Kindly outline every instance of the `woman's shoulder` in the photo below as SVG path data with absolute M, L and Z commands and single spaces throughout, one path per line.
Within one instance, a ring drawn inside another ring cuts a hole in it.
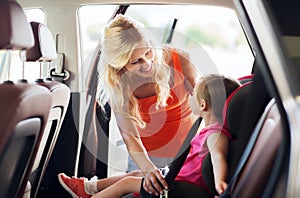
M 168 54 L 172 54 L 174 52 L 176 53 L 180 56 L 188 57 L 189 56 L 188 52 L 185 51 L 179 48 L 173 47 L 175 46 L 166 45 L 162 45 L 162 48 L 164 52 Z
M 179 57 L 180 62 L 187 62 L 185 61 L 189 60 L 189 54 L 185 51 L 181 49 L 168 45 L 163 45 L 162 50 L 163 48 L 163 53 L 166 63 L 168 64 L 172 62 L 172 58 L 173 58 L 172 54 L 174 53 L 178 54 L 178 59 Z

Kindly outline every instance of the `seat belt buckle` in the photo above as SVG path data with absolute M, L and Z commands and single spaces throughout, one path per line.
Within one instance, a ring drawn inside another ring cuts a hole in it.
M 160 171 L 163 177 L 165 178 L 167 175 L 169 171 L 170 170 L 168 166 L 164 166 L 166 167 L 160 169 Z M 163 192 L 163 194 L 160 194 L 160 198 L 168 198 L 168 189 L 164 189 Z
M 163 192 L 163 194 L 160 194 L 160 198 L 168 198 L 168 190 L 164 189 Z
M 164 167 L 159 169 L 161 174 L 164 178 L 166 177 L 169 171 L 170 170 L 168 166 L 166 166 Z

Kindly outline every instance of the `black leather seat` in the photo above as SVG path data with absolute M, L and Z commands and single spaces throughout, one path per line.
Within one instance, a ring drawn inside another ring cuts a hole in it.
M 283 126 L 281 120 L 281 116 L 279 112 L 278 107 L 274 99 L 272 99 L 266 108 L 264 113 L 261 117 L 255 128 L 247 146 L 238 165 L 238 172 L 234 176 L 229 187 L 222 197 L 242 197 L 246 198 L 259 197 L 270 197 L 272 192 L 267 192 L 268 185 L 272 185 L 269 189 L 274 189 L 274 184 L 271 178 L 276 181 L 276 175 L 277 169 L 273 174 L 273 169 L 280 168 L 281 160 L 283 159 L 279 154 L 283 148 L 284 143 Z
M 252 74 L 238 78 L 239 82 L 242 84 L 244 84 L 248 82 L 252 82 L 254 77 L 254 74 Z
M 0 133 L 1 137 L 0 144 L 0 170 L 1 174 L 0 181 L 1 185 L 0 192 L 0 197 L 11 197 L 12 195 L 16 195 L 16 197 L 22 197 L 29 178 L 38 147 L 47 121 L 51 103 L 51 96 L 48 90 L 42 87 L 28 84 L 0 84 Z
M 35 161 L 30 179 L 31 187 L 31 197 L 35 197 L 45 172 L 53 150 L 68 106 L 70 97 L 70 89 L 64 84 L 53 80 L 48 78 L 43 78 L 41 77 L 35 81 L 37 84 L 46 88 L 51 92 L 52 100 L 51 108 L 46 127 L 41 142 L 38 152 L 37 157 Z M 35 44 L 33 48 L 27 50 L 26 57 L 26 61 L 33 61 L 43 63 L 49 63 L 55 60 L 57 56 L 55 45 L 52 34 L 48 27 L 43 24 L 36 22 L 31 22 L 30 24 L 32 28 L 35 40 Z
M 1 186 L 0 191 L 0 197 L 23 197 L 24 192 L 30 175 L 33 164 L 48 117 L 51 104 L 51 96 L 49 90 L 43 87 L 37 85 L 24 83 L 16 84 L 11 81 L 6 81 L 0 84 L 0 170 L 1 174 L 0 181 Z M 23 10 L 19 4 L 13 1 L 0 1 L 0 50 L 7 50 L 8 54 L 12 50 L 26 50 L 33 46 L 34 42 L 32 31 Z M 1 65 L 1 67 L 8 67 L 11 65 Z
M 225 103 L 223 112 L 224 122 L 224 126 L 228 128 L 232 136 L 232 140 L 230 142 L 228 156 L 228 164 L 229 168 L 228 179 L 232 178 L 233 173 L 238 162 L 244 147 L 247 143 L 248 139 L 250 135 L 250 131 L 246 132 L 240 132 L 240 125 L 242 116 L 243 109 L 246 103 L 246 98 L 247 98 L 252 86 L 252 82 L 247 82 L 234 91 L 227 99 Z M 215 188 L 213 172 L 210 155 L 208 154 L 203 163 L 202 173 L 211 192 L 217 195 Z

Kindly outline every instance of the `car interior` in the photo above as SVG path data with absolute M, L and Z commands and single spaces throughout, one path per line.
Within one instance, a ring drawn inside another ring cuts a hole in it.
M 57 139 L 68 105 L 70 96 L 70 90 L 65 84 L 55 81 L 50 78 L 47 79 L 47 76 L 42 76 L 35 81 L 39 85 L 45 87 L 50 91 L 51 95 L 51 107 L 46 127 L 44 131 L 43 135 L 34 164 L 30 178 L 30 183 L 31 187 L 30 192 L 35 197 L 44 174 Z M 26 61 L 36 61 L 41 63 L 45 63 L 53 61 L 57 58 L 55 45 L 54 40 L 50 31 L 46 26 L 40 23 L 36 22 L 31 22 L 30 24 L 32 28 L 34 36 L 35 44 L 33 47 L 26 51 Z
M 99 62 L 101 51 L 101 45 L 93 27 L 88 26 L 92 39 L 96 38 L 97 42 L 86 59 L 88 67 L 83 69 L 79 68 L 70 57 L 80 60 L 79 39 L 75 50 L 78 54 L 64 53 L 61 46 L 66 44 L 68 35 L 62 36 L 63 24 L 52 26 L 55 22 L 50 17 L 60 12 L 64 14 L 89 5 L 104 6 L 96 1 L 87 1 L 86 5 L 76 1 L 66 1 L 65 4 L 57 0 L 53 4 L 44 0 L 37 5 L 51 11 L 48 24 L 35 21 L 29 22 L 25 10 L 37 7 L 29 1 L 1 0 L 0 5 L 0 76 L 2 81 L 0 86 L 0 171 L 3 175 L 0 179 L 0 197 L 22 197 L 26 198 L 71 197 L 57 181 L 57 174 L 62 172 L 71 176 L 91 178 L 96 175 L 99 179 L 109 177 L 111 169 L 116 169 L 116 174 L 126 172 L 121 168 L 129 162 L 116 160 L 119 151 L 124 159 L 128 159 L 128 152 L 125 156 L 118 147 L 125 147 L 123 142 L 111 134 L 116 133 L 114 115 L 108 103 L 102 109 L 98 102 L 99 96 L 105 96 L 103 89 L 97 85 L 101 76 Z M 280 76 L 269 66 L 271 62 L 268 58 L 253 25 L 243 0 L 232 0 L 234 1 L 220 3 L 223 7 L 233 9 L 237 15 L 245 37 L 251 50 L 252 59 L 246 59 L 251 65 L 251 71 L 237 77 L 242 85 L 227 98 L 223 112 L 224 124 L 232 134 L 228 155 L 228 187 L 220 197 L 290 197 L 295 197 L 287 191 L 294 191 L 287 187 L 290 181 L 291 160 L 291 120 L 295 119 L 288 114 L 286 103 L 287 99 L 282 95 L 279 82 Z M 173 183 L 189 151 L 190 141 L 201 125 L 201 118 L 198 118 L 191 129 L 175 160 L 169 165 L 170 170 L 165 179 L 171 187 L 167 197 L 210 197 L 203 189 L 188 183 Z M 299 14 L 293 14 L 289 23 L 286 11 L 280 11 L 280 3 L 272 4 L 268 1 L 263 1 L 264 5 L 275 12 L 271 13 L 284 25 L 276 28 L 285 36 L 298 35 L 299 28 L 290 28 L 293 20 L 299 19 Z M 122 3 L 105 1 L 106 4 L 113 4 L 114 8 L 108 15 L 107 22 L 118 14 L 135 14 L 136 10 L 130 8 L 136 6 L 158 6 L 178 4 L 170 1 L 161 4 L 147 1 Z M 202 168 L 202 174 L 211 193 L 215 196 L 219 196 L 215 189 L 214 176 L 209 153 L 205 158 Z M 10 71 L 17 69 L 12 57 L 12 51 L 17 51 L 22 63 L 22 75 L 17 81 L 10 78 Z M 37 63 L 34 68 L 40 72 L 33 83 L 24 76 L 24 64 Z M 170 17 L 172 26 L 164 36 L 165 43 L 172 43 L 172 39 L 180 39 L 175 33 L 176 23 L 180 23 L 180 19 Z M 138 197 L 150 198 L 156 196 L 146 193 L 142 186 Z M 294 56 L 291 73 L 297 73 L 297 56 Z M 79 27 L 80 20 L 75 20 L 77 30 L 69 34 L 83 34 Z M 218 1 L 209 2 L 201 1 L 205 5 L 213 6 L 218 5 Z M 123 197 L 129 198 L 138 196 L 132 193 Z M 200 71 L 204 74 L 211 72 L 204 68 Z M 113 149 L 117 150 L 115 156 L 110 155 Z M 191 1 L 192 6 L 198 2 Z M 63 7 L 53 12 L 59 6 Z M 210 48 L 204 48 L 210 53 Z M 298 81 L 294 78 L 289 81 Z
M 2 174 L 1 181 L 1 197 L 8 197 L 12 194 L 18 197 L 22 197 L 26 188 L 34 163 L 46 125 L 51 105 L 51 96 L 49 90 L 43 87 L 33 84 L 24 83 L 24 82 L 16 84 L 8 79 L 0 85 L 1 103 L 1 149 L 0 158 L 1 162 L 0 169 Z M 5 20 L 1 22 L 1 26 L 8 32 L 1 31 L 1 49 L 5 50 L 14 49 L 23 51 L 33 46 L 34 40 L 31 28 L 20 5 L 14 2 L 1 2 L 0 6 L 1 14 L 1 18 Z M 22 27 L 23 31 L 19 31 L 16 27 Z

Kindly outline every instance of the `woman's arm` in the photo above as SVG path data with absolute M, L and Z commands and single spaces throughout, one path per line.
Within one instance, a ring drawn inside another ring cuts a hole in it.
M 200 74 L 193 64 L 191 63 L 189 54 L 188 53 L 181 50 L 178 50 L 179 59 L 181 63 L 182 67 L 183 74 L 185 77 L 185 85 L 191 94 L 193 90 L 193 89 L 195 85 L 199 79 L 200 78 Z
M 163 190 L 159 184 L 158 179 L 167 190 L 168 186 L 165 180 L 162 176 L 159 170 L 151 161 L 144 146 L 143 145 L 136 127 L 132 120 L 128 118 L 124 118 L 121 114 L 115 113 L 117 122 L 123 139 L 126 145 L 128 151 L 130 155 L 140 169 L 143 173 L 145 177 L 143 185 L 145 190 L 153 194 L 157 194 Z
M 213 133 L 208 137 L 207 141 L 207 145 L 211 154 L 211 158 L 212 162 L 214 175 L 215 187 L 218 193 L 222 194 L 227 187 L 226 179 L 228 171 L 227 158 L 229 140 L 227 136 L 221 133 Z
M 199 79 L 200 78 L 200 74 L 193 64 L 191 63 L 189 54 L 186 52 L 182 50 L 165 45 L 164 47 L 163 45 L 165 61 L 168 65 L 172 65 L 172 51 L 175 50 L 178 52 L 179 59 L 182 67 L 182 71 L 184 76 L 185 76 L 185 85 L 191 94 L 195 85 Z

